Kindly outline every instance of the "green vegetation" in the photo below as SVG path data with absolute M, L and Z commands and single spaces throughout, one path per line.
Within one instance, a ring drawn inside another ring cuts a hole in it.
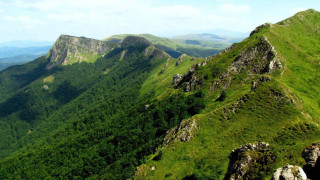
M 268 164 L 253 162 L 249 168 L 246 177 L 257 179 L 269 179 L 274 170 L 288 163 L 301 166 L 305 163 L 301 156 L 302 150 L 312 143 L 320 140 L 320 130 L 318 126 L 320 110 L 318 93 L 320 89 L 319 73 L 320 39 L 318 34 L 320 25 L 320 13 L 309 9 L 277 24 L 269 24 L 261 27 L 247 39 L 234 45 L 227 51 L 207 59 L 184 56 L 179 59 L 171 58 L 157 46 L 140 37 L 117 36 L 107 41 L 124 39 L 121 45 L 100 57 L 94 57 L 92 62 L 75 63 L 67 66 L 57 66 L 49 70 L 45 69 L 49 59 L 44 56 L 22 66 L 14 66 L 0 73 L 0 134 L 2 138 L 0 142 L 0 179 L 81 179 L 85 178 L 94 179 L 202 179 L 223 179 L 228 169 L 228 157 L 232 150 L 247 143 L 266 142 L 270 144 L 271 152 L 275 159 L 263 159 L 271 154 L 259 152 L 248 154 Z M 155 43 L 178 51 L 178 43 L 148 35 L 144 35 Z M 175 85 L 171 84 L 175 74 L 183 75 L 182 80 Z M 179 48 L 195 48 L 185 46 Z M 277 67 L 271 66 L 278 63 Z
M 244 144 L 256 142 L 269 142 L 276 155 L 276 160 L 270 167 L 265 169 L 258 166 L 250 170 L 248 176 L 258 178 L 269 179 L 273 171 L 287 163 L 301 166 L 305 163 L 301 156 L 302 150 L 313 142 L 320 141 L 320 129 L 318 128 L 319 114 L 318 98 L 317 93 L 320 89 L 318 78 L 319 62 L 318 55 L 319 34 L 315 29 L 319 27 L 320 13 L 313 10 L 308 10 L 278 24 L 265 27 L 244 41 L 236 45 L 233 49 L 210 60 L 206 66 L 198 68 L 196 72 L 197 77 L 202 77 L 202 89 L 206 91 L 206 107 L 201 113 L 193 117 L 197 119 L 200 130 L 195 130 L 196 136 L 188 142 L 181 142 L 177 140 L 167 146 L 159 149 L 162 153 L 162 159 L 155 161 L 151 154 L 146 163 L 137 168 L 141 170 L 135 178 L 144 180 L 146 176 L 151 179 L 181 179 L 185 178 L 204 179 L 223 179 L 226 173 L 228 164 L 228 157 L 232 150 Z M 231 74 L 231 84 L 226 87 L 220 84 L 228 82 L 219 81 L 221 76 L 238 56 L 242 52 L 255 46 L 258 41 L 262 36 L 266 37 L 277 52 L 276 58 L 280 60 L 283 67 L 269 75 L 272 80 L 268 82 L 260 82 L 256 90 L 251 90 L 251 82 L 257 80 L 261 75 L 248 76 L 246 71 Z M 212 86 L 211 82 L 219 82 L 220 86 L 212 92 L 207 90 Z M 155 171 L 150 169 L 156 167 Z

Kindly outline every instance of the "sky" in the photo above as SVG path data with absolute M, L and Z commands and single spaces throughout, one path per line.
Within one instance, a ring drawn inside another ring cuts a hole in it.
M 102 39 L 112 35 L 129 33 L 133 34 L 148 33 L 163 37 L 170 37 L 178 35 L 197 33 L 215 33 L 217 29 L 221 29 L 230 31 L 247 33 L 253 30 L 255 27 L 267 22 L 271 23 L 275 23 L 291 16 L 300 11 L 311 8 L 320 11 L 320 0 L 207 0 L 0 0 L 0 42 L 16 40 L 24 40 L 55 41 L 59 35 L 64 34 L 89 37 L 89 38 Z

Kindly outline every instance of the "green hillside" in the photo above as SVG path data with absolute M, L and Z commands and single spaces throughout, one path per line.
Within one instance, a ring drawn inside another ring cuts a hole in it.
M 274 170 L 288 163 L 302 167 L 305 163 L 301 156 L 303 149 L 314 142 L 319 142 L 320 132 L 318 126 L 320 109 L 318 92 L 320 86 L 318 69 L 319 71 L 319 45 L 320 37 L 318 33 L 320 13 L 313 10 L 308 10 L 276 24 L 266 24 L 256 29 L 249 38 L 240 43 L 236 44 L 228 51 L 209 60 L 206 65 L 197 69 L 193 75 L 202 82 L 200 86 L 195 86 L 194 89 L 201 89 L 206 92 L 206 108 L 188 121 L 195 121 L 198 128 L 193 129 L 188 133 L 194 136 L 189 142 L 183 142 L 179 136 L 183 131 L 183 125 L 180 126 L 181 131 L 177 131 L 173 134 L 168 134 L 166 139 L 173 137 L 169 144 L 165 143 L 159 148 L 155 154 L 150 155 L 146 163 L 138 168 L 135 178 L 140 179 L 147 177 L 151 179 L 180 179 L 184 178 L 207 179 L 223 179 L 228 169 L 228 157 L 232 150 L 248 143 L 261 142 L 268 142 L 276 154 L 276 161 L 266 169 L 250 169 L 254 171 L 246 177 L 252 179 L 258 178 L 269 179 Z M 268 71 L 265 67 L 264 62 L 270 54 L 271 58 L 267 61 L 281 62 L 281 67 Z M 257 88 L 252 89 L 252 82 L 258 82 Z M 266 47 L 265 42 L 270 43 L 271 47 Z M 182 83 L 180 88 L 186 88 Z M 155 158 L 161 153 L 161 158 Z M 224 94 L 223 99 L 220 94 Z
M 199 53 L 199 45 L 189 45 L 149 35 L 131 36 L 127 35 L 115 36 L 102 41 L 63 35 L 58 40 L 47 55 L 24 65 L 12 67 L 0 72 L 0 136 L 0 179 L 230 179 L 236 172 L 229 172 L 231 161 L 240 162 L 241 179 L 270 179 L 275 170 L 287 164 L 302 166 L 306 164 L 300 153 L 307 147 L 320 140 L 319 118 L 320 112 L 320 76 L 319 72 L 320 40 L 320 13 L 314 10 L 307 10 L 276 24 L 265 24 L 256 28 L 247 39 L 233 45 L 216 55 L 206 58 L 198 58 L 191 54 L 174 57 L 170 56 L 175 53 L 182 53 L 179 48 L 189 48 Z M 234 149 L 250 143 L 253 150 L 257 142 L 268 148 L 258 151 L 246 151 L 236 158 L 249 157 L 243 162 L 230 156 Z

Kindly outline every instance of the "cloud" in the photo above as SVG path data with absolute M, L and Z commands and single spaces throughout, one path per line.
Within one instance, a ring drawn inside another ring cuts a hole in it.
M 224 4 L 220 6 L 220 10 L 225 11 L 223 12 L 234 13 L 240 13 L 249 12 L 251 8 L 250 7 L 249 5 L 242 5 L 238 6 L 234 5 L 231 3 L 228 3 Z
M 101 39 L 110 35 L 128 33 L 149 33 L 162 36 L 165 35 L 170 36 L 187 33 L 197 33 L 210 32 L 211 29 L 222 28 L 231 30 L 236 28 L 239 31 L 245 31 L 245 26 L 250 24 L 246 18 L 230 15 L 230 11 L 235 12 L 243 12 L 250 11 L 250 7 L 246 5 L 237 6 L 233 4 L 228 3 L 229 0 L 219 0 L 223 5 L 214 7 L 211 11 L 202 11 L 201 6 L 195 6 L 181 2 L 182 3 L 160 3 L 160 5 L 153 0 L 53 0 L 11 0 L 6 1 L 0 0 L 5 5 L 0 7 L 6 10 L 3 24 L 0 28 L 5 27 L 7 33 L 17 31 L 17 35 L 12 37 L 21 37 L 27 33 L 31 36 L 41 36 L 53 40 L 61 34 L 67 34 L 79 36 L 85 36 L 93 38 Z M 33 26 L 37 31 L 31 31 Z

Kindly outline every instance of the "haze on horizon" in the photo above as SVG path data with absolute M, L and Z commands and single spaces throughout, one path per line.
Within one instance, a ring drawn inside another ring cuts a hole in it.
M 316 0 L 295 1 L 289 0 L 275 1 L 277 0 L 262 1 L 242 0 L 238 1 L 234 0 L 132 0 L 63 0 L 0 0 L 0 42 L 16 40 L 26 40 L 53 41 L 61 34 L 66 34 L 78 36 L 84 36 L 97 39 L 102 39 L 112 35 L 130 33 L 134 34 L 147 33 L 167 37 L 184 34 L 197 33 L 213 33 L 218 29 L 222 29 L 230 31 L 246 33 L 250 32 L 257 26 L 266 22 L 275 23 L 295 14 L 300 11 L 312 8 L 316 10 L 320 10 L 320 2 Z

